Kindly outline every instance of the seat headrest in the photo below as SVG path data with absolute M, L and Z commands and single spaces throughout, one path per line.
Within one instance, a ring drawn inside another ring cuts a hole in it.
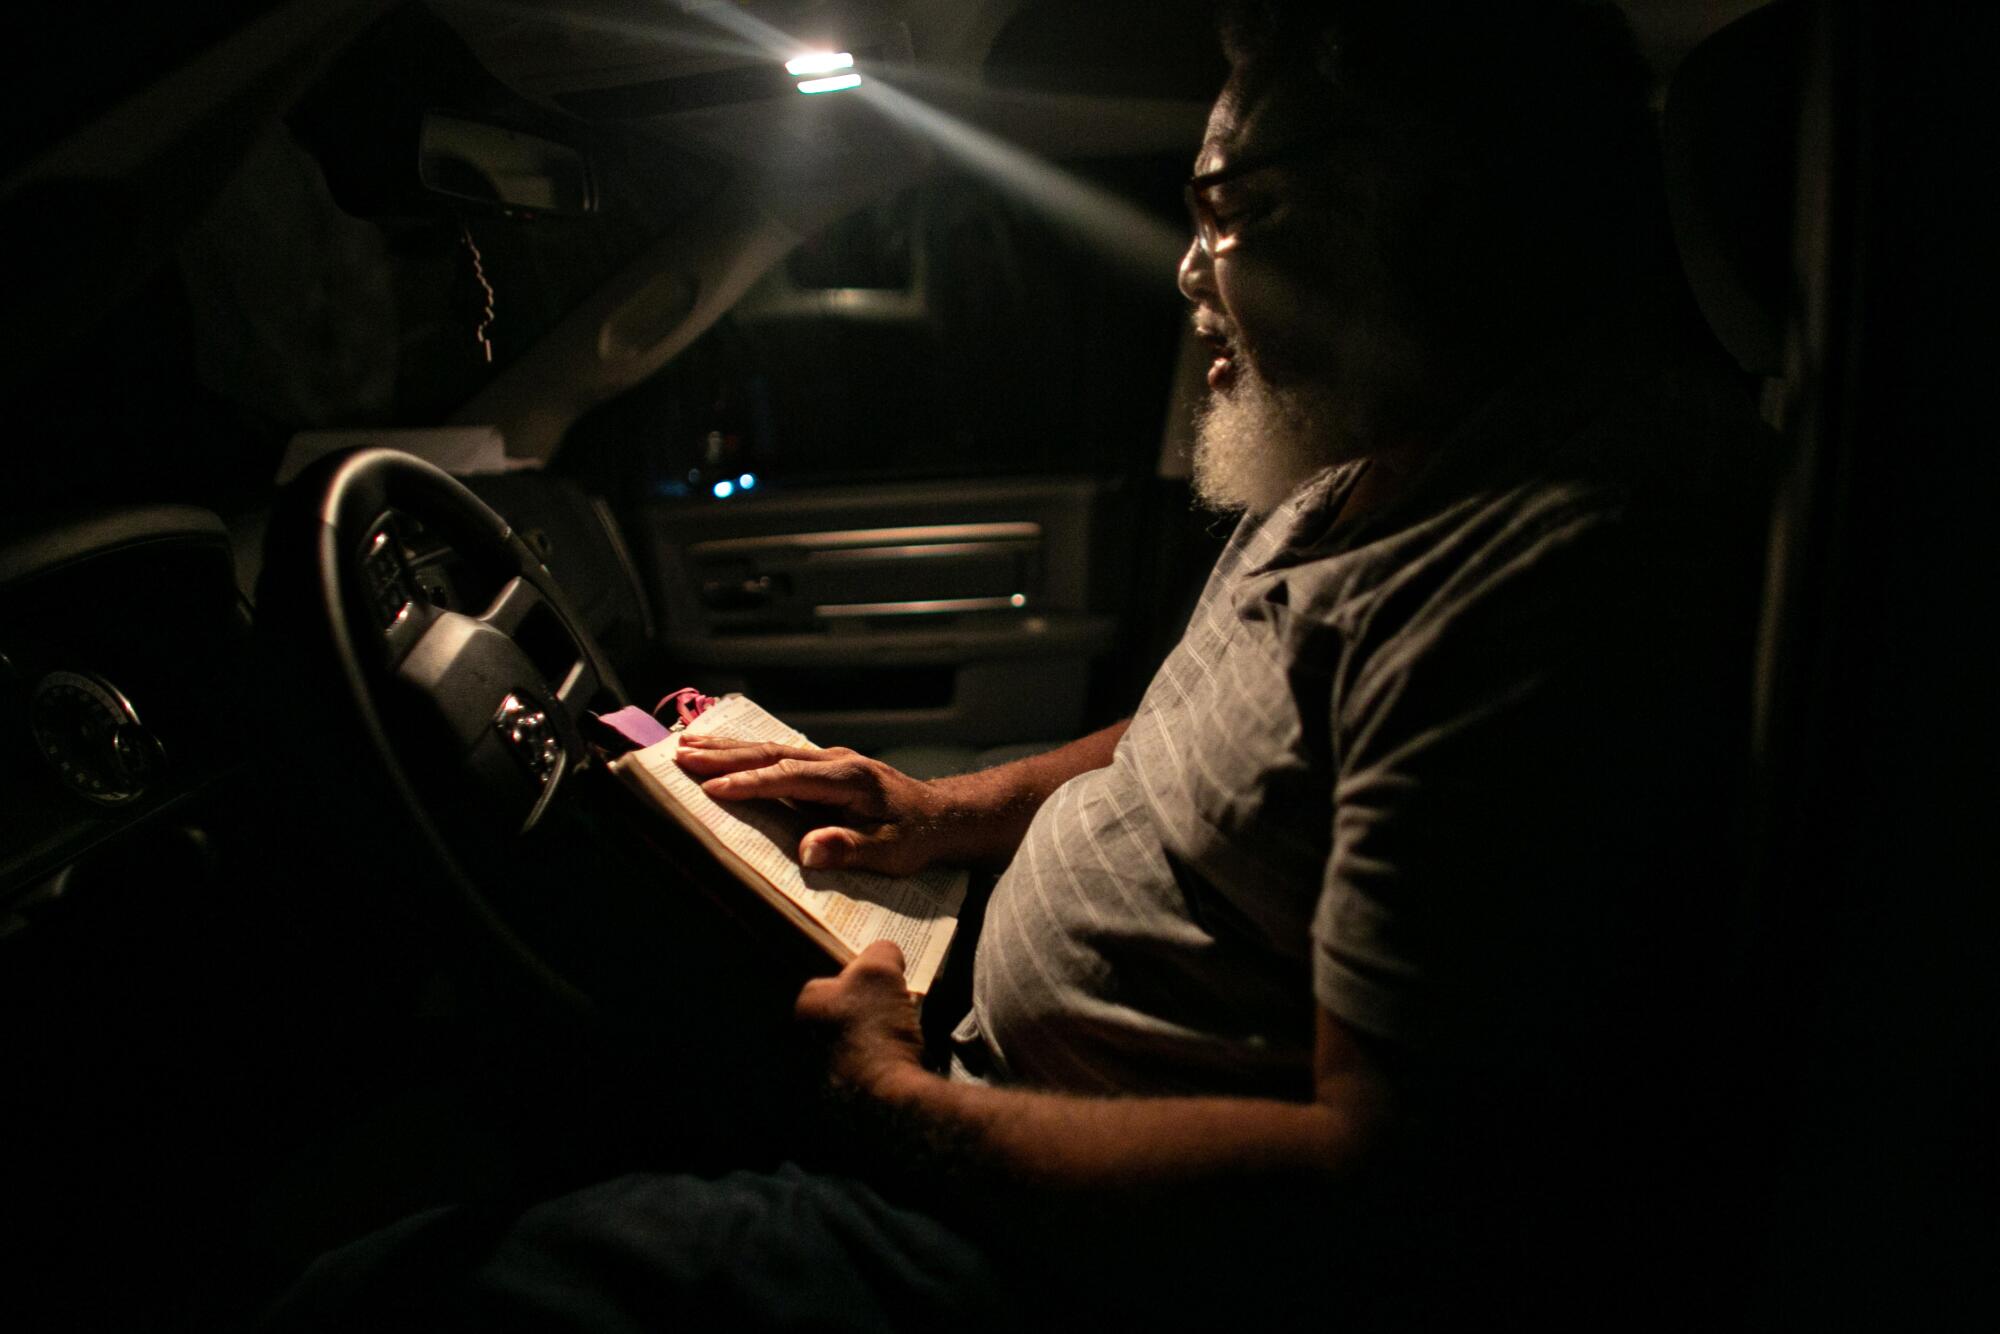
M 1667 189 L 1674 233 L 1684 269 L 1703 314 L 1725 348 L 1748 373 L 1769 376 L 1779 374 L 1791 280 L 1800 93 L 1807 13 L 1805 4 L 1778 0 L 1714 32 L 1685 58 L 1669 86 L 1663 127 Z

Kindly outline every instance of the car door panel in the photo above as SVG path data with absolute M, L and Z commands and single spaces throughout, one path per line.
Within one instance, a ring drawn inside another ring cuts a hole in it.
M 1091 478 L 971 480 L 820 487 L 783 495 L 709 504 L 663 503 L 643 507 L 635 518 L 636 544 L 655 584 L 666 655 L 703 689 L 743 689 L 819 740 L 864 746 L 939 743 L 979 746 L 1072 735 L 1084 726 L 1093 663 L 1115 643 L 1118 621 L 1104 593 L 1110 573 L 1096 548 L 1104 528 L 1120 525 L 1125 505 L 1116 488 Z

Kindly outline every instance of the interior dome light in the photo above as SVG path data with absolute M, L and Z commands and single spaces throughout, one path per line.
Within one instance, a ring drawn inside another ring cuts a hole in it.
M 822 78 L 801 80 L 797 85 L 798 91 L 805 94 L 818 94 L 835 92 L 859 87 L 863 81 L 860 75 L 851 73 Z
M 852 54 L 847 52 L 806 52 L 789 60 L 784 64 L 788 73 L 795 76 L 822 75 L 851 69 L 855 63 Z

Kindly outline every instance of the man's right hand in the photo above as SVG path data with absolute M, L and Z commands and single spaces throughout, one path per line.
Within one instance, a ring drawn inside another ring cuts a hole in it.
M 821 749 L 692 734 L 682 738 L 677 754 L 680 767 L 701 782 L 704 793 L 721 802 L 757 798 L 784 799 L 823 808 L 835 822 L 808 831 L 798 849 L 799 863 L 809 868 L 865 869 L 895 876 L 911 875 L 937 862 L 958 859 L 963 853 L 965 826 L 974 814 L 949 800 L 934 784 L 911 778 L 889 765 L 846 748 Z
M 1000 865 L 1013 855 L 1037 809 L 1058 786 L 1080 773 L 1108 765 L 1127 725 L 1123 721 L 1056 749 L 975 773 L 924 782 L 847 748 L 794 747 L 703 735 L 683 735 L 678 752 L 680 765 L 717 801 L 777 797 L 827 808 L 834 820 L 805 834 L 797 854 L 806 867 L 863 869 L 901 876 L 941 863 Z

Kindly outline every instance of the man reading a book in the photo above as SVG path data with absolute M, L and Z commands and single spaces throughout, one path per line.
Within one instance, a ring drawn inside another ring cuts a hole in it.
M 978 944 L 972 1009 L 954 1033 L 948 1074 L 925 1069 L 893 949 L 879 948 L 800 996 L 800 1016 L 833 1034 L 833 1078 L 971 1158 L 1053 1197 L 1272 1183 L 1357 1199 L 1396 1183 L 1369 1220 L 1434 1248 L 1497 1247 L 1495 1210 L 1533 1246 L 1635 1251 L 1654 1243 L 1663 1192 L 1646 1168 L 1686 1165 L 1702 1044 L 1714 1042 L 1720 916 L 1733 886 L 1728 832 L 1740 758 L 1760 515 L 1745 405 L 1687 321 L 1662 229 L 1644 76 L 1615 13 L 1583 4 L 1240 5 L 1229 30 L 1234 75 L 1214 111 L 1188 192 L 1195 226 L 1179 280 L 1212 355 L 1194 479 L 1207 504 L 1244 513 L 1187 629 L 1132 719 L 1053 753 L 986 773 L 923 784 L 855 754 L 701 744 L 682 761 L 718 797 L 786 796 L 842 813 L 801 845 L 804 862 L 906 871 L 940 859 L 1004 865 Z
M 1573 1314 L 1594 1280 L 1616 1297 L 1675 1262 L 1668 1220 L 1698 1156 L 1718 1034 L 1759 531 L 1749 412 L 1693 324 L 1665 241 L 1646 75 L 1614 9 L 1566 0 L 1411 0 L 1407 3 L 1236 4 L 1224 26 L 1232 67 L 1187 188 L 1194 230 L 1178 279 L 1213 358 L 1195 463 L 1200 498 L 1242 517 L 1183 636 L 1129 721 L 1004 769 L 924 783 L 855 753 L 689 738 L 680 762 L 718 800 L 784 797 L 833 812 L 798 848 L 802 863 L 907 873 L 941 861 L 1002 867 L 976 948 L 972 1001 L 942 1069 L 928 1065 L 895 947 L 880 944 L 797 998 L 800 1020 L 825 1035 L 838 1100 L 874 1148 L 859 1165 L 897 1206 L 812 1178 L 758 1179 L 759 1218 L 811 1219 L 847 1275 L 870 1275 L 885 1323 L 996 1298 L 1061 1325 L 1089 1310 L 1186 1323 L 1299 1315 L 1421 1325 L 1478 1310 L 1489 1327 Z M 604 1217 L 684 1219 L 708 1184 L 635 1180 Z M 745 1293 L 775 1279 L 752 1245 L 684 1280 Z M 1648 1313 L 1621 1306 L 1607 1323 L 1629 1329 Z M 1692 1280 L 1653 1291 L 1665 1312 Z

